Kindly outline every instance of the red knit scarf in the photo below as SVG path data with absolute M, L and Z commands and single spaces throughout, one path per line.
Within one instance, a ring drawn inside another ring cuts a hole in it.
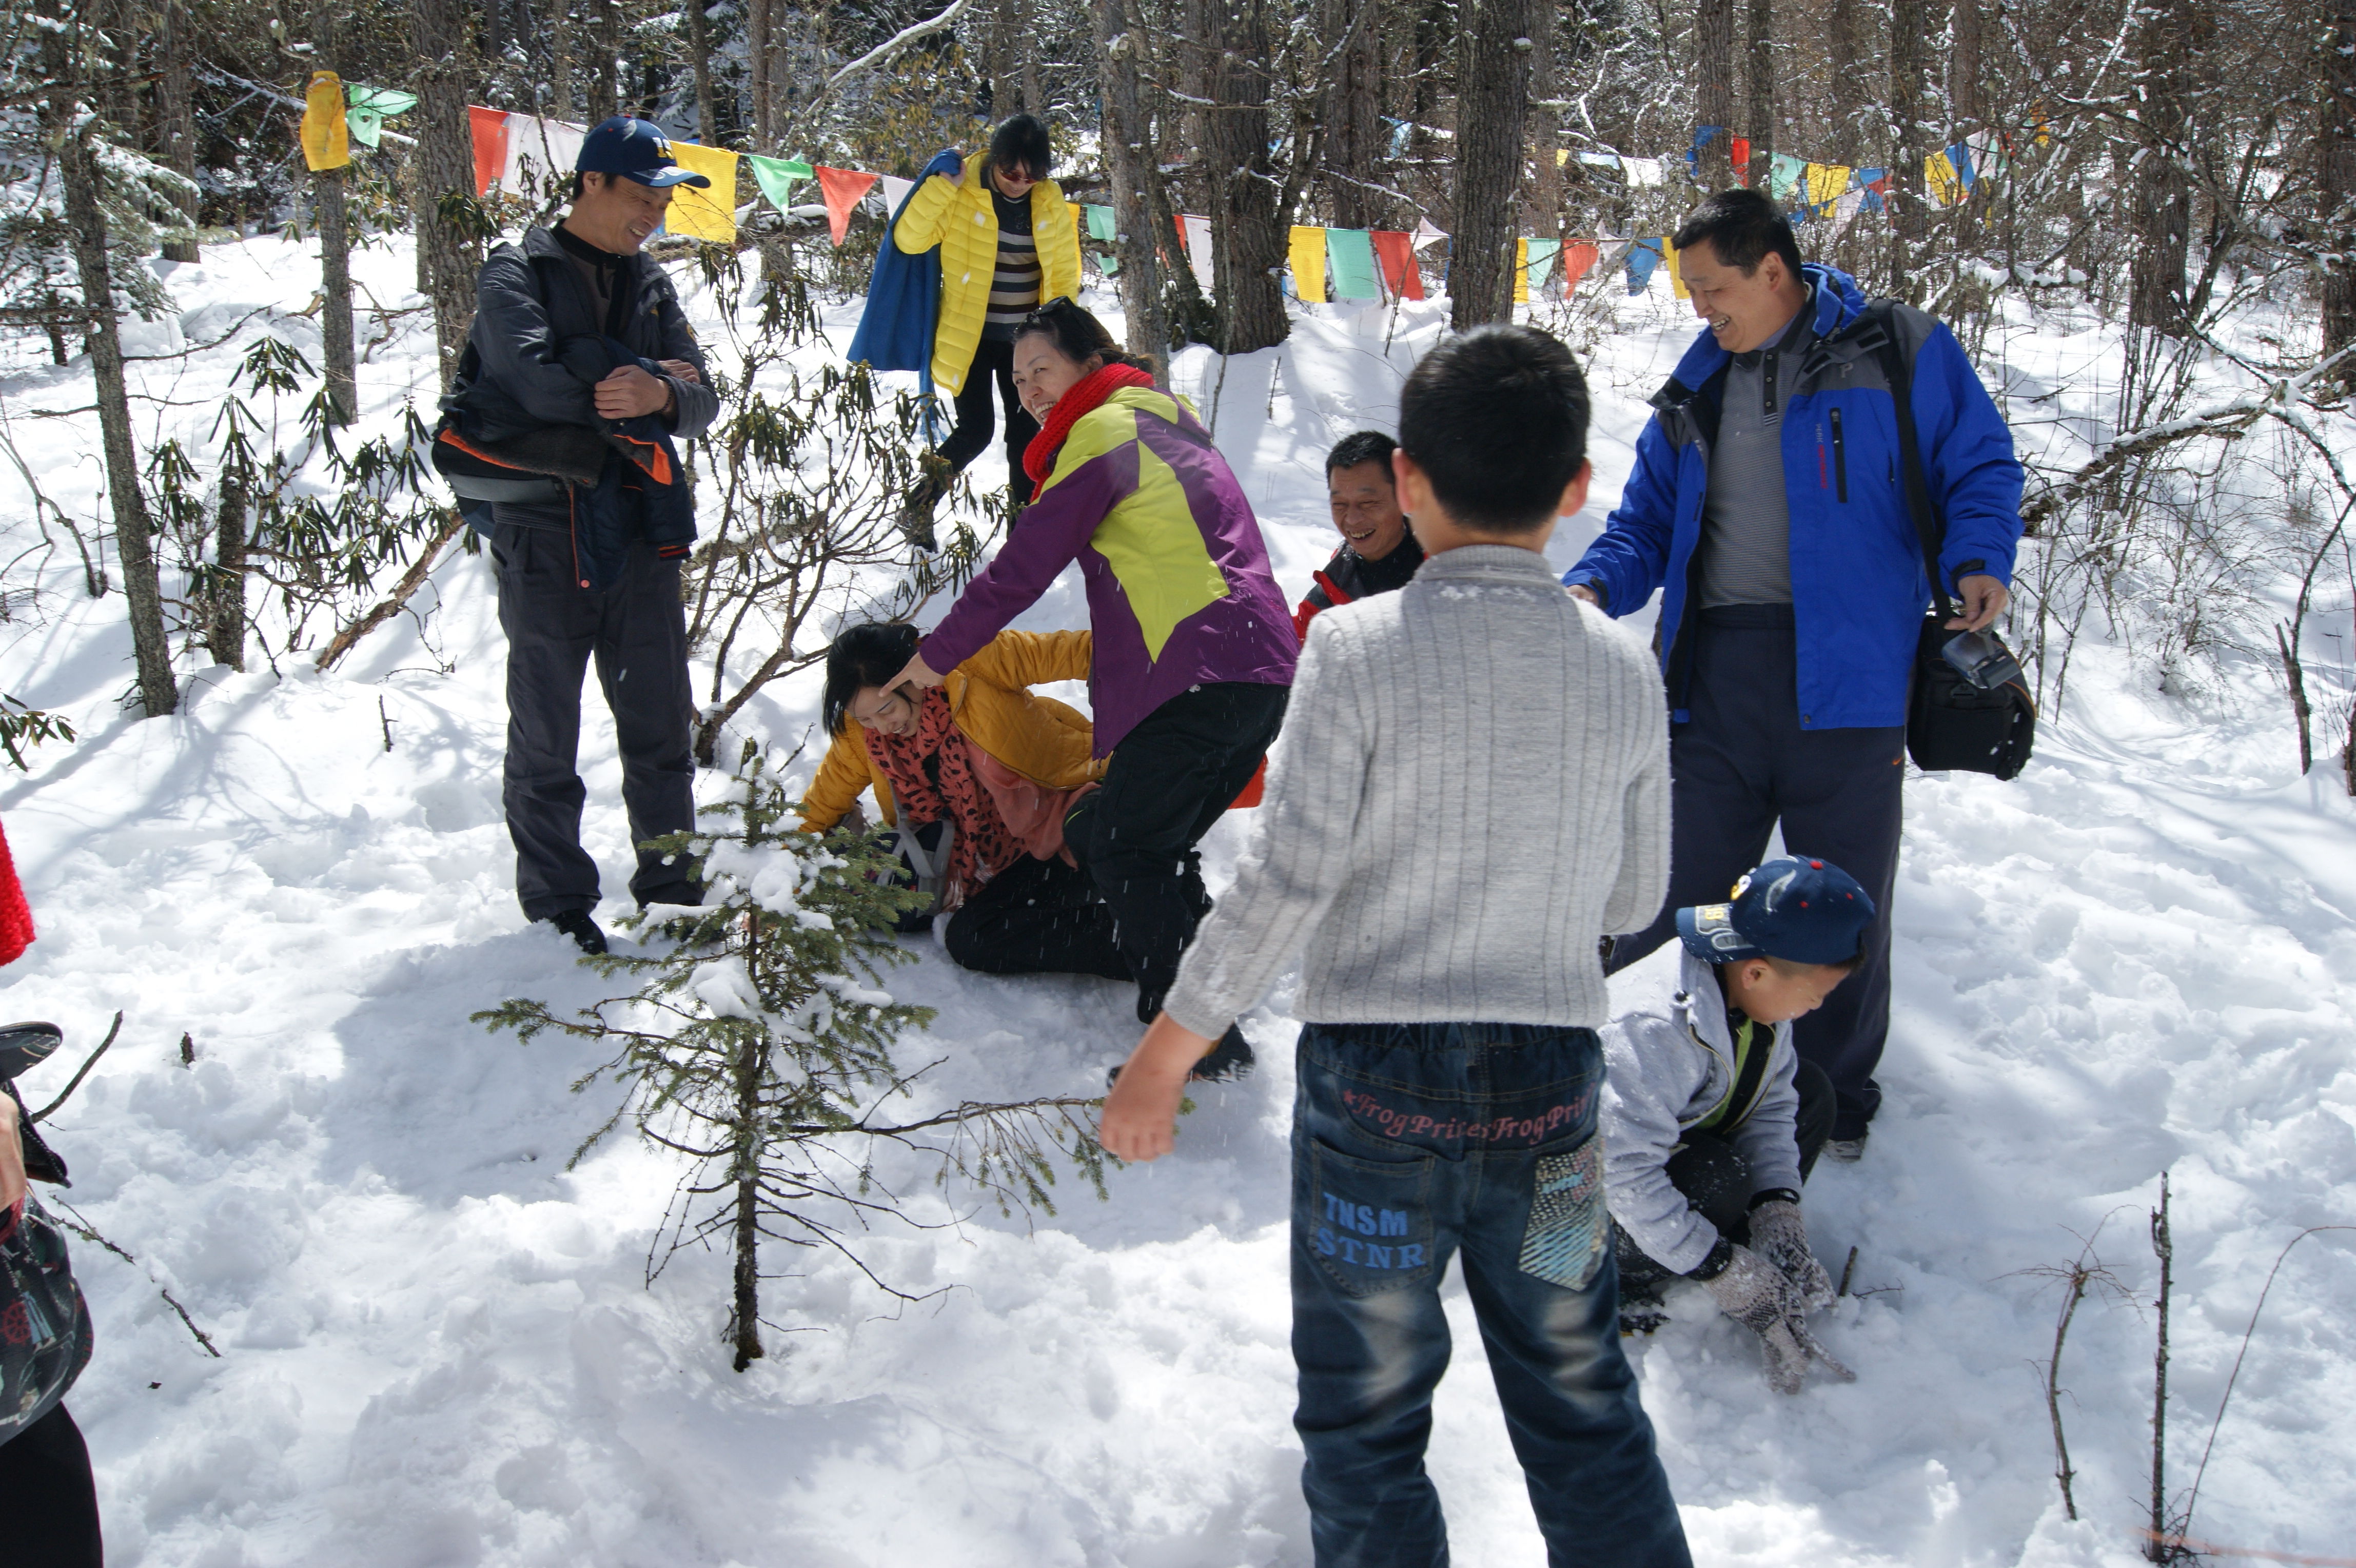
M 1128 387 L 1151 387 L 1153 379 L 1146 371 L 1123 364 L 1107 364 L 1076 382 L 1064 393 L 1024 451 L 1023 472 L 1034 480 L 1033 500 L 1037 499 L 1053 472 L 1056 456 L 1076 422 L 1103 404 L 1116 390 Z
M 893 789 L 904 823 L 917 826 L 948 817 L 956 830 L 942 897 L 944 910 L 959 908 L 970 892 L 1025 853 L 1001 817 L 986 787 L 972 767 L 969 741 L 954 725 L 949 699 L 941 687 L 926 690 L 913 734 L 894 736 L 871 727 L 864 731 L 867 749 Z M 925 770 L 926 758 L 937 756 L 938 787 Z

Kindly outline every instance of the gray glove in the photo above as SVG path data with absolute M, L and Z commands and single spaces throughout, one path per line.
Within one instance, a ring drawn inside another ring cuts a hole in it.
M 1810 1249 L 1800 1208 L 1794 1202 L 1779 1198 L 1763 1203 L 1750 1213 L 1749 1230 L 1751 1249 L 1785 1275 L 1810 1308 L 1825 1308 L 1833 1305 L 1837 1296 L 1829 1275 Z
M 1722 1310 L 1761 1337 L 1768 1381 L 1776 1391 L 1789 1395 L 1799 1392 L 1809 1361 L 1816 1361 L 1839 1380 L 1853 1382 L 1855 1376 L 1814 1339 L 1804 1324 L 1807 1303 L 1802 1292 L 1778 1269 L 1746 1246 L 1734 1245 L 1727 1267 L 1717 1275 L 1702 1282 Z

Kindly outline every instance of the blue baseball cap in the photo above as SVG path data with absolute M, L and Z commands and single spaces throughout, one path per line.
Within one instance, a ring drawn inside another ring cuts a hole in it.
M 709 188 L 712 182 L 706 176 L 680 167 L 671 151 L 669 141 L 652 122 L 616 115 L 602 122 L 584 136 L 576 163 L 576 172 L 595 172 L 622 176 L 651 188 L 660 188 L 682 185 Z
M 1733 888 L 1729 902 L 1678 909 L 1676 928 L 1690 952 L 1717 964 L 1767 956 L 1795 963 L 1837 964 L 1854 959 L 1877 912 L 1867 892 L 1845 872 L 1820 858 L 1785 857 L 1769 861 L 1745 875 Z

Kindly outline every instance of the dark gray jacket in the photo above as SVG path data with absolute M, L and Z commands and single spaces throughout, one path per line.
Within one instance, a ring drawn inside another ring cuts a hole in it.
M 552 231 L 536 226 L 517 244 L 503 244 L 493 251 L 480 270 L 468 359 L 443 407 L 493 419 L 519 415 L 530 424 L 571 424 L 605 432 L 609 424 L 595 413 L 592 385 L 565 364 L 566 345 L 607 336 L 594 296 Z M 616 285 L 629 303 L 616 335 L 629 350 L 646 360 L 676 360 L 694 364 L 703 380 L 696 384 L 664 376 L 676 400 L 670 433 L 680 439 L 702 435 L 719 410 L 708 367 L 663 267 L 641 253 L 626 258 Z M 499 520 L 561 530 L 569 526 L 568 510 L 560 497 L 545 506 L 500 505 Z M 480 434 L 497 438 L 506 432 L 487 428 Z

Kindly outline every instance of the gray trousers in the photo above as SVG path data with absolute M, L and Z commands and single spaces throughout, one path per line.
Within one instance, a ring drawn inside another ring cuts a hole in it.
M 499 619 L 508 640 L 507 691 L 509 718 L 502 791 L 506 818 L 517 854 L 516 886 L 523 913 L 532 920 L 596 906 L 600 896 L 597 868 L 578 840 L 585 789 L 576 770 L 584 678 L 592 659 L 617 733 L 625 802 L 634 843 L 690 829 L 693 822 L 691 724 L 694 706 L 686 667 L 686 636 L 678 564 L 637 542 L 621 580 L 601 593 L 582 586 L 572 558 L 570 534 L 502 521 L 496 527 L 490 550 L 497 566 Z M 629 889 L 640 903 L 701 901 L 685 858 L 666 865 L 660 854 L 641 848 Z

